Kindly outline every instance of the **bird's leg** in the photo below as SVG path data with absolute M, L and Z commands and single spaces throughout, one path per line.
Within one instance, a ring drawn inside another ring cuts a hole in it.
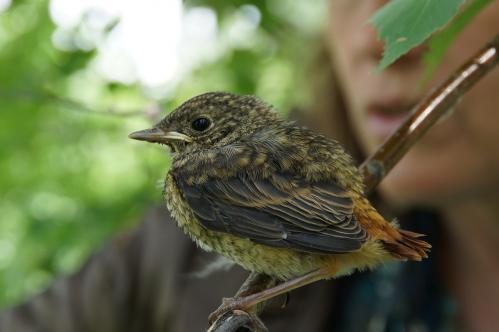
M 304 275 L 284 282 L 268 289 L 243 297 L 229 298 L 225 298 L 222 305 L 217 310 L 210 314 L 209 319 L 210 324 L 211 324 L 224 314 L 230 311 L 237 310 L 235 309 L 246 311 L 257 304 L 270 299 L 274 297 L 322 279 L 330 277 L 334 275 L 333 269 L 329 268 L 322 268 L 311 272 Z
M 252 272 L 248 277 L 240 288 L 235 295 L 235 297 L 244 297 L 261 291 L 274 286 L 278 284 L 278 280 L 276 278 L 260 273 Z

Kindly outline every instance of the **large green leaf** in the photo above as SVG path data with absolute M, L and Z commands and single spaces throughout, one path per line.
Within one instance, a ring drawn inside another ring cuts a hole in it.
M 370 22 L 376 27 L 380 38 L 385 43 L 383 56 L 378 66 L 378 70 L 385 68 L 414 47 L 425 41 L 433 32 L 447 24 L 456 14 L 460 6 L 463 4 L 464 0 L 392 0 L 380 9 L 370 18 Z

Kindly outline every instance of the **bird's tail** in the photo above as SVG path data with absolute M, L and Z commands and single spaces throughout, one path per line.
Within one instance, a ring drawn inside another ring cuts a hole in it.
M 382 240 L 383 247 L 394 257 L 398 259 L 407 260 L 419 261 L 423 259 L 428 257 L 428 252 L 431 248 L 431 245 L 425 241 L 420 239 L 420 238 L 425 235 L 401 229 L 395 229 L 399 236 L 394 236 L 386 240 Z
M 405 230 L 399 229 L 396 221 L 390 222 L 386 221 L 371 205 L 368 200 L 362 197 L 356 201 L 356 214 L 361 225 L 375 239 L 379 240 L 386 251 L 393 257 L 397 259 L 406 260 L 420 261 L 424 258 L 428 258 L 428 253 L 431 248 L 430 244 L 420 238 L 425 235 Z

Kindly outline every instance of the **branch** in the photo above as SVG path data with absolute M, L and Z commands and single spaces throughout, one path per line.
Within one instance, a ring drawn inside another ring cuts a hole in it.
M 210 328 L 207 332 L 235 332 L 240 328 L 244 328 L 249 331 L 258 332 L 266 332 L 267 330 L 263 323 L 257 316 L 263 309 L 265 303 L 261 303 L 252 308 L 250 313 L 239 310 L 229 313 L 219 318 Z M 267 275 L 252 272 L 236 293 L 235 297 L 242 297 L 257 292 L 262 291 L 277 284 L 277 280 Z
M 416 105 L 408 118 L 381 146 L 378 150 L 361 165 L 360 169 L 363 174 L 366 191 L 370 193 L 417 141 L 450 109 L 458 102 L 460 98 L 498 63 L 499 55 L 499 34 L 493 40 L 471 58 L 443 83 Z
M 497 65 L 499 57 L 499 35 L 498 35 L 471 58 L 442 84 L 432 92 L 427 95 L 419 104 L 415 106 L 407 120 L 400 126 L 398 130 L 387 139 L 376 152 L 363 163 L 359 168 L 364 177 L 366 194 L 372 192 L 381 181 L 406 153 L 448 110 L 452 108 L 464 94 Z M 267 331 L 257 315 L 263 311 L 264 303 L 257 308 L 253 308 L 252 312 L 248 313 L 238 310 L 222 316 L 215 322 L 209 330 L 211 332 L 234 332 L 241 328 L 253 332 Z M 236 295 L 241 297 L 241 292 L 248 294 L 257 292 L 263 288 L 272 287 L 276 281 L 269 277 L 264 277 L 253 272 L 244 283 Z
M 80 102 L 60 96 L 50 91 L 44 91 L 41 93 L 26 91 L 8 91 L 0 89 L 0 97 L 2 97 L 33 102 L 42 102 L 56 104 L 62 107 L 75 111 L 85 113 L 109 116 L 127 117 L 138 116 L 142 116 L 150 118 L 156 118 L 158 114 L 163 113 L 161 107 L 158 103 L 153 102 L 141 109 L 120 109 L 112 106 L 104 109 L 96 109 Z

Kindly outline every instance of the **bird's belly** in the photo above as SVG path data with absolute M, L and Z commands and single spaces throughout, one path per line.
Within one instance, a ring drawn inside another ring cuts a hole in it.
M 325 261 L 329 256 L 320 255 L 294 251 L 292 250 L 261 245 L 246 239 L 222 232 L 211 231 L 200 224 L 190 208 L 183 198 L 172 177 L 168 175 L 165 182 L 165 188 L 164 193 L 167 206 L 180 228 L 197 243 L 198 246 L 207 251 L 214 251 L 225 256 L 250 271 L 263 273 L 285 279 L 301 275 L 317 269 L 324 265 Z
M 227 257 L 240 265 L 250 271 L 259 272 L 278 277 L 282 279 L 287 279 L 305 274 L 311 271 L 318 269 L 324 265 L 325 256 L 304 253 L 282 248 L 271 247 L 259 244 L 247 239 L 241 238 L 228 234 L 217 232 L 209 232 L 210 242 L 205 244 L 215 251 Z

